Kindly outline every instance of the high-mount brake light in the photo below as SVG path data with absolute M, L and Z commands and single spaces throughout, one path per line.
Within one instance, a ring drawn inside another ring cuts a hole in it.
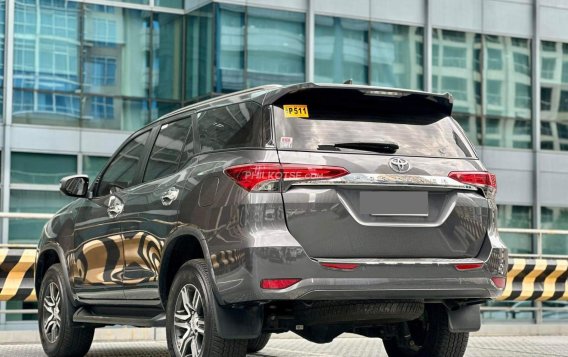
M 489 172 L 476 172 L 456 171 L 448 173 L 448 177 L 455 180 L 465 184 L 470 184 L 482 188 L 492 189 L 495 193 L 497 189 L 497 183 L 495 175 Z
M 238 185 L 249 191 L 276 191 L 280 189 L 279 181 L 311 181 L 316 180 L 331 179 L 347 175 L 350 172 L 343 167 L 294 164 L 264 163 L 255 163 L 253 164 L 248 164 L 232 166 L 224 170 L 225 174 L 235 181 Z

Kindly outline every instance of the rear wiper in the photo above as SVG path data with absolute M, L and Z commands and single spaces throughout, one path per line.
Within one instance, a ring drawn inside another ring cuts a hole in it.
M 393 154 L 400 148 L 396 143 L 388 142 L 351 142 L 349 143 L 323 144 L 318 145 L 318 150 L 325 150 L 338 151 L 339 148 L 343 148 L 376 152 L 382 153 Z

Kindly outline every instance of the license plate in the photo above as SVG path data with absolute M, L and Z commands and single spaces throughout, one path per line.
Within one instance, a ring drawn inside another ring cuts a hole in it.
M 360 192 L 360 213 L 375 216 L 428 216 L 428 192 L 416 191 L 367 191 L 365 192 Z

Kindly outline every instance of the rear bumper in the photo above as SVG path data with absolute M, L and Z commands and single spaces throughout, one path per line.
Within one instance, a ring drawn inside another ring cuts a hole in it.
M 270 247 L 255 247 L 232 251 L 232 253 L 221 254 L 224 258 L 214 257 L 213 266 L 220 304 L 225 304 L 277 300 L 337 300 L 378 299 L 422 299 L 426 301 L 491 299 L 499 296 L 503 292 L 492 283 L 491 277 L 496 275 L 495 265 L 507 269 L 506 249 L 497 237 L 488 237 L 477 258 L 459 259 L 323 259 L 309 258 L 300 246 Z M 260 288 L 261 279 L 285 279 L 295 277 L 301 281 L 285 289 L 274 290 Z M 358 267 L 350 271 L 332 269 L 321 266 L 322 261 L 358 263 Z M 454 265 L 461 263 L 483 263 L 483 267 L 474 270 L 458 271 Z M 496 258 L 496 252 L 501 254 Z
M 469 299 L 491 299 L 499 295 L 498 291 L 491 283 L 490 278 L 469 278 L 463 279 L 459 278 L 431 279 L 382 279 L 336 278 L 331 279 L 321 278 L 313 278 L 302 281 L 290 288 L 278 291 L 265 291 L 261 293 L 264 298 L 272 300 L 321 300 L 394 299 L 422 299 L 426 300 Z

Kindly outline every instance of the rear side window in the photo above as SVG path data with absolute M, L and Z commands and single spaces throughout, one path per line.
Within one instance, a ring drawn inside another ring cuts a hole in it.
M 146 182 L 167 176 L 176 172 L 180 159 L 185 140 L 191 128 L 191 121 L 189 117 L 180 120 L 162 125 L 151 152 L 144 176 L 143 182 Z
M 145 150 L 145 145 L 148 139 L 150 132 L 148 131 L 130 140 L 120 151 L 114 158 L 102 176 L 100 180 L 98 191 L 98 195 L 101 196 L 109 194 L 112 189 L 123 189 L 131 186 L 137 174 L 140 162 Z
M 252 102 L 247 102 L 225 106 L 205 111 L 198 114 L 197 120 L 197 124 L 201 148 L 201 152 L 234 148 L 255 147 L 261 147 L 263 134 L 262 129 L 262 119 L 260 105 Z
M 358 90 L 341 90 L 319 89 L 302 91 L 285 96 L 275 103 L 274 108 L 276 145 L 281 150 L 326 151 L 358 153 L 453 158 L 467 158 L 476 156 L 459 125 L 432 100 L 423 95 L 413 95 L 406 97 L 388 97 L 366 93 Z

